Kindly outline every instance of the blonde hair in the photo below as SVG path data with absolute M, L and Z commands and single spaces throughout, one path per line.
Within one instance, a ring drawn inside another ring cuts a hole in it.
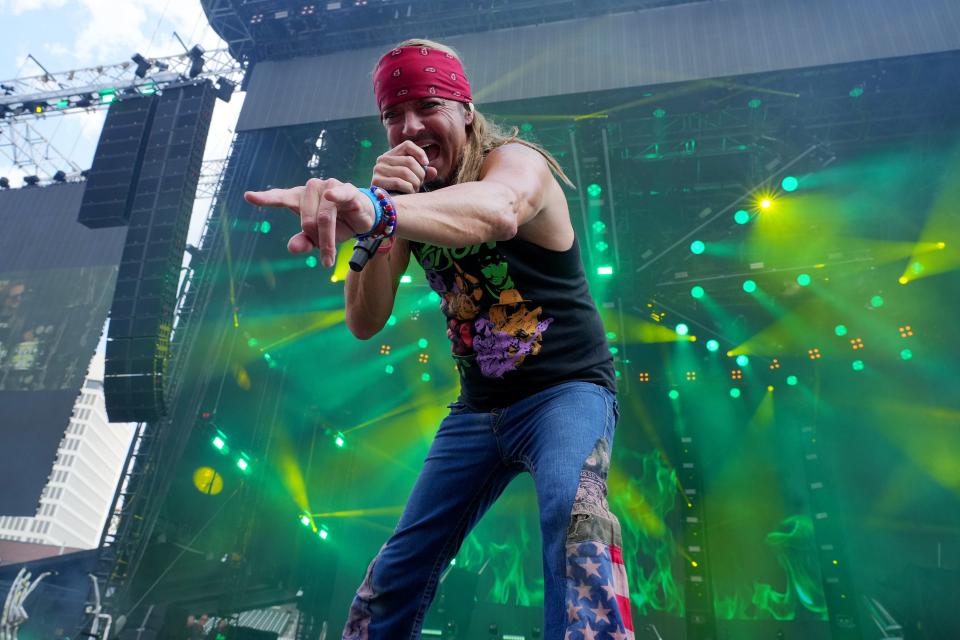
M 467 125 L 467 139 L 458 168 L 450 183 L 455 184 L 479 180 L 483 163 L 487 155 L 494 149 L 508 143 L 521 144 L 535 150 L 543 156 L 551 170 L 561 181 L 571 188 L 575 187 L 555 158 L 543 147 L 535 143 L 518 138 L 518 127 L 513 127 L 508 130 L 489 120 L 470 103 L 458 103 L 463 108 L 473 113 L 473 122 Z M 451 47 L 427 39 L 416 38 L 404 40 L 394 48 L 413 46 L 425 47 L 442 51 L 453 56 L 462 62 L 458 53 Z

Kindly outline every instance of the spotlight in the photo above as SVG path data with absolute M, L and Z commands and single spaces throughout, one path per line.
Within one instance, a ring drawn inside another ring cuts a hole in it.
M 152 66 L 150 62 L 139 53 L 137 53 L 132 56 L 131 60 L 136 63 L 135 75 L 140 78 L 144 78 L 147 71 Z
M 37 186 L 40 180 L 37 175 L 31 175 L 23 177 L 24 186 L 30 187 Z
M 10 183 L 8 178 L 6 177 L 0 177 L 0 188 L 5 189 L 9 189 L 10 187 Z
M 217 97 L 225 102 L 229 102 L 236 87 L 235 83 L 232 82 L 223 77 L 219 77 L 217 81 L 216 92 Z
M 204 58 L 203 58 L 205 51 L 200 45 L 194 45 L 194 47 L 190 49 L 188 53 L 191 63 L 188 73 L 189 78 L 194 78 L 202 72 L 204 63 Z
M 54 174 L 53 179 L 54 181 L 60 183 L 66 183 L 66 174 L 63 170 L 59 170 Z

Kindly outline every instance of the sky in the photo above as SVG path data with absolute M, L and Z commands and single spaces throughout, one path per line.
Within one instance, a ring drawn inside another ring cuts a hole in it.
M 45 72 L 27 57 L 29 53 L 52 73 L 127 61 L 138 51 L 148 59 L 185 53 L 174 34 L 175 30 L 189 48 L 198 43 L 207 51 L 227 47 L 208 24 L 199 0 L 0 0 L 0 81 L 41 75 Z M 106 112 L 102 110 L 36 119 L 29 122 L 58 152 L 84 169 L 90 168 Z M 226 158 L 244 95 L 236 91 L 229 103 L 217 100 L 204 156 L 205 160 Z M 27 168 L 18 168 L 0 149 L 0 175 L 8 178 L 13 188 L 21 187 L 23 176 L 35 172 Z M 197 244 L 209 207 L 209 200 L 198 199 L 194 207 L 188 242 Z M 102 341 L 91 367 L 91 377 L 101 377 L 104 345 Z M 4 128 L 0 127 L 0 145 L 10 138 Z
M 175 30 L 187 45 L 199 44 L 207 50 L 227 47 L 209 25 L 198 0 L 0 0 L 0 79 L 4 80 L 42 75 L 44 70 L 27 57 L 29 53 L 52 72 L 125 62 L 138 52 L 148 58 L 161 57 L 185 52 L 173 34 Z M 84 169 L 90 167 L 106 111 L 94 111 L 29 121 L 54 149 Z M 235 93 L 230 103 L 218 101 L 204 159 L 225 158 L 242 100 L 242 94 Z M 22 186 L 22 176 L 33 171 L 16 167 L 8 157 L 0 153 L 0 176 L 8 177 L 13 187 Z

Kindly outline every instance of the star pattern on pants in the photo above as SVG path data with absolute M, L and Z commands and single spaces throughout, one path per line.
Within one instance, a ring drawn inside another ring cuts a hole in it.
M 615 548 L 616 556 L 611 554 L 610 547 L 596 542 L 568 543 L 567 550 L 567 595 L 566 599 L 567 621 L 565 640 L 633 640 L 632 624 L 620 550 Z

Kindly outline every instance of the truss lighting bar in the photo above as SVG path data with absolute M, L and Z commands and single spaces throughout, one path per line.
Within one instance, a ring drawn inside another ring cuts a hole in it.
M 149 95 L 167 88 L 195 82 L 202 79 L 215 79 L 222 78 L 234 85 L 241 83 L 244 70 L 243 66 L 231 57 L 226 48 L 202 52 L 202 71 L 197 64 L 197 52 L 147 60 L 151 65 L 148 72 L 142 65 L 131 60 L 116 64 L 3 81 L 0 93 L 0 119 L 6 122 L 105 107 L 111 102 L 102 100 L 101 95 L 112 95 L 117 99 L 139 95 Z M 138 71 L 145 71 L 141 77 Z

